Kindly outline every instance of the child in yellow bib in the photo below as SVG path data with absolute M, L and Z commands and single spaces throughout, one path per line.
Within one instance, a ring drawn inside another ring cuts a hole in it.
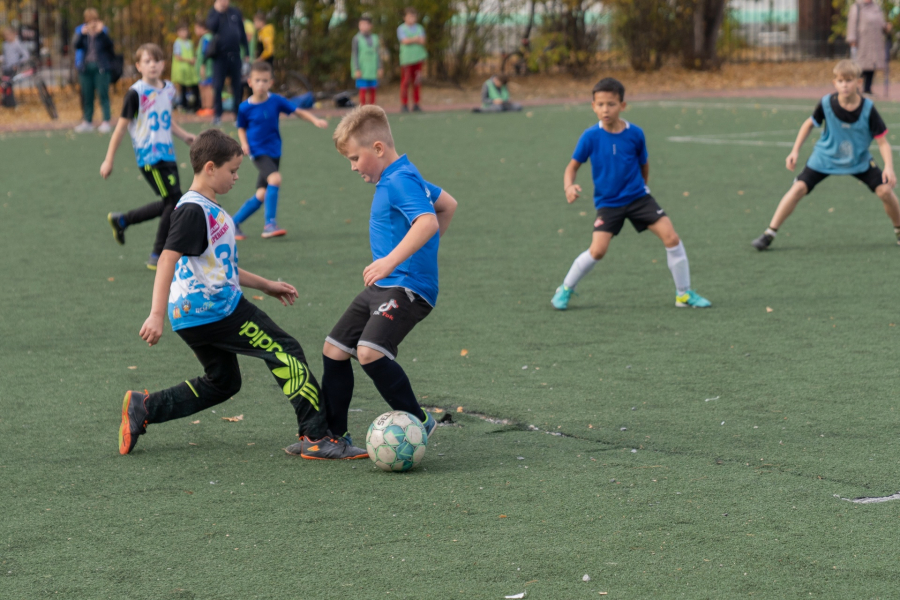
M 172 56 L 171 81 L 179 87 L 178 106 L 191 111 L 197 111 L 199 99 L 199 77 L 195 66 L 196 60 L 193 44 L 190 37 L 187 23 L 180 23 L 177 30 L 178 38 L 174 41 Z

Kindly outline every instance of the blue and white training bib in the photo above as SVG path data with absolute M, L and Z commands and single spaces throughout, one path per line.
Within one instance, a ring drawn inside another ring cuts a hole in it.
M 873 159 L 869 149 L 873 138 L 869 124 L 870 116 L 873 106 L 872 101 L 866 98 L 862 99 L 863 104 L 860 116 L 854 123 L 848 123 L 839 119 L 834 112 L 829 94 L 820 100 L 825 116 L 825 130 L 815 146 L 812 154 L 806 163 L 809 168 L 819 172 L 833 175 L 862 173 L 868 170 Z
M 196 192 L 189 191 L 179 201 L 176 210 L 186 203 L 197 204 L 203 209 L 206 217 L 208 247 L 200 256 L 184 256 L 178 261 L 169 294 L 168 311 L 173 330 L 181 329 L 218 321 L 230 315 L 234 310 L 242 294 L 239 283 L 238 256 L 234 233 L 235 227 L 232 219 L 222 207 Z
M 176 89 L 171 82 L 165 80 L 163 89 L 154 88 L 141 79 L 129 88 L 137 92 L 139 100 L 139 112 L 131 122 L 128 129 L 132 140 L 138 167 L 142 167 L 164 161 L 176 161 L 171 131 L 173 103 L 176 96 Z

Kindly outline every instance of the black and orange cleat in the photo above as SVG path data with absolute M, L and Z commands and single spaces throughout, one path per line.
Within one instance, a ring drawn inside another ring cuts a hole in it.
M 354 460 L 368 457 L 367 451 L 350 445 L 344 439 L 326 436 L 318 440 L 311 440 L 307 437 L 303 437 L 299 442 L 285 449 L 289 454 L 299 454 L 301 458 L 313 460 Z
M 129 454 L 135 446 L 139 435 L 146 433 L 145 427 L 148 413 L 144 404 L 149 395 L 146 389 L 144 392 L 128 391 L 124 396 L 121 421 L 119 432 L 119 451 L 121 455 Z

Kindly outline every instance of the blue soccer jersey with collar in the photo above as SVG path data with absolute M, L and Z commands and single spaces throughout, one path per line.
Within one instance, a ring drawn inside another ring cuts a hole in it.
M 425 214 L 436 215 L 433 205 L 440 195 L 441 189 L 425 181 L 404 154 L 383 171 L 375 189 L 370 218 L 370 242 L 373 260 L 379 260 L 392 252 L 406 235 L 417 218 Z M 409 289 L 423 297 L 430 305 L 435 306 L 438 294 L 438 266 L 437 259 L 440 236 L 437 232 L 430 240 L 392 272 L 388 277 L 376 282 L 379 287 L 401 287 Z
M 599 123 L 587 129 L 582 135 L 571 158 L 581 164 L 590 160 L 594 185 L 594 203 L 596 208 L 625 206 L 650 193 L 641 173 L 642 166 L 647 164 L 648 158 L 644 134 L 640 128 L 626 121 L 624 130 L 615 134 L 607 132 Z
M 279 119 L 281 114 L 293 114 L 298 108 L 279 94 L 270 94 L 266 101 L 259 103 L 251 103 L 250 99 L 246 100 L 239 105 L 237 120 L 237 126 L 245 130 L 252 157 L 267 156 L 274 158 L 280 158 L 282 151 L 282 143 L 279 130 Z

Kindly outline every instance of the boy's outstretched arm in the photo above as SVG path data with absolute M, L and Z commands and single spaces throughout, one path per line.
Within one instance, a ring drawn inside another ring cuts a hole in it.
M 786 168 L 791 171 L 795 169 L 800 149 L 812 130 L 815 126 L 815 123 L 811 117 L 804 122 L 799 131 L 792 150 L 786 159 Z
M 111 137 L 106 157 L 101 165 L 100 174 L 104 179 L 108 178 L 112 172 L 113 168 L 115 154 L 127 130 L 130 120 L 125 118 L 120 117 L 118 121 L 115 129 Z
M 318 118 L 310 112 L 303 109 L 297 108 L 294 114 L 307 121 L 319 128 L 325 128 L 328 124 L 326 120 Z
M 886 135 L 883 135 L 875 139 L 884 162 L 884 167 L 882 177 L 883 183 L 889 184 L 891 188 L 895 188 L 897 181 L 896 176 L 894 171 L 891 147 Z
M 167 311 L 169 293 L 176 266 L 183 254 L 172 250 L 164 249 L 159 258 L 153 289 L 150 315 L 145 321 L 139 333 L 140 337 L 152 347 L 158 342 L 163 332 L 165 316 Z
M 257 275 L 239 268 L 239 282 L 241 286 L 256 289 L 280 300 L 284 306 L 292 305 L 298 296 L 297 290 L 291 285 L 285 282 L 269 280 Z
M 566 197 L 568 203 L 573 203 L 579 196 L 582 191 L 582 187 L 574 182 L 578 171 L 582 163 L 572 159 L 565 169 L 564 178 L 564 189 Z
M 242 150 L 245 155 L 250 157 L 251 153 L 247 136 L 246 129 L 239 126 L 238 130 L 238 134 Z
M 447 229 L 453 217 L 458 204 L 456 200 L 445 190 L 442 190 L 441 194 L 433 206 L 435 210 L 439 228 L 440 235 L 443 236 Z
M 190 133 L 185 130 L 180 126 L 173 121 L 171 125 L 171 129 L 173 134 L 174 134 L 186 144 L 189 146 L 194 142 L 196 136 Z
M 419 216 L 413 223 L 409 231 L 391 253 L 384 257 L 373 262 L 365 268 L 363 273 L 365 286 L 369 286 L 391 274 L 396 267 L 405 261 L 429 241 L 440 230 L 438 218 L 433 214 L 427 213 Z

